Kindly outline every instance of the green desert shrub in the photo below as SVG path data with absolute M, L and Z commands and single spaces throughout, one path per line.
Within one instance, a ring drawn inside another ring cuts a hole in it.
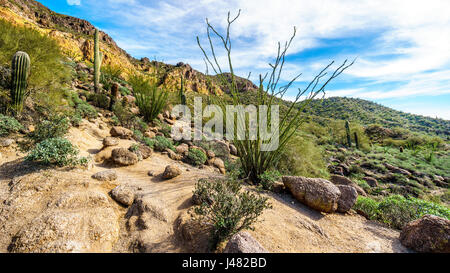
M 193 196 L 197 196 L 201 204 L 194 209 L 194 211 L 201 221 L 211 227 L 211 244 L 212 248 L 216 248 L 218 244 L 229 238 L 240 231 L 246 229 L 253 229 L 254 224 L 265 209 L 271 208 L 267 197 L 262 197 L 254 193 L 243 190 L 240 181 L 232 179 L 218 180 L 214 180 L 200 179 L 196 185 Z
M 2 114 L 0 114 L 0 137 L 3 136 L 7 136 L 12 133 L 15 133 L 22 129 L 23 129 L 23 127 L 14 117 L 6 116 Z
M 88 162 L 86 158 L 78 158 L 77 156 L 79 152 L 76 147 L 73 146 L 69 140 L 60 137 L 54 138 L 46 139 L 36 145 L 36 146 L 29 154 L 25 160 L 37 162 L 47 165 L 67 166 L 84 165 Z
M 366 214 L 369 218 L 369 219 L 376 220 L 378 216 L 378 202 L 370 198 L 361 196 L 358 196 L 357 200 L 353 208 L 354 209 L 358 211 L 359 210 Z
M 200 149 L 194 148 L 190 148 L 187 157 L 187 159 L 189 163 L 195 166 L 203 165 L 207 160 L 207 157 L 205 153 Z
M 359 209 L 369 216 L 369 219 L 378 220 L 394 228 L 400 229 L 409 222 L 420 218 L 426 214 L 436 215 L 450 220 L 450 210 L 448 207 L 424 200 L 411 197 L 407 198 L 400 195 L 391 195 L 378 202 L 370 198 L 364 197 L 359 197 L 353 209 Z
M 260 184 L 261 187 L 265 190 L 271 191 L 273 189 L 275 182 L 276 182 L 280 179 L 281 175 L 279 171 L 275 170 L 268 170 L 263 173 L 263 174 L 259 176 Z
M 172 139 L 169 139 L 163 136 L 156 136 L 154 139 L 155 141 L 153 145 L 154 149 L 157 151 L 163 152 L 164 151 L 167 149 L 175 150 L 174 149 L 174 147 Z
M 149 137 L 144 137 L 142 141 L 148 146 L 151 148 L 154 148 L 154 145 L 156 141 L 155 139 L 147 138 Z
M 57 116 L 49 120 L 45 120 L 39 123 L 35 131 L 31 132 L 29 136 L 34 142 L 34 143 L 38 143 L 44 140 L 52 138 L 59 138 L 64 136 L 67 132 L 69 128 L 69 118 L 62 116 Z
M 141 75 L 135 74 L 129 77 L 129 82 L 133 88 L 133 90 L 136 100 L 136 104 L 138 107 L 140 112 L 144 117 L 146 121 L 150 122 L 154 120 L 161 112 L 166 105 L 168 96 L 168 92 L 165 91 L 158 88 L 157 84 L 152 84 L 149 79 Z
M 325 161 L 320 147 L 315 144 L 313 140 L 295 134 L 289 141 L 283 151 L 278 164 L 278 169 L 283 173 L 294 175 L 309 177 L 319 177 L 326 178 L 329 176 Z

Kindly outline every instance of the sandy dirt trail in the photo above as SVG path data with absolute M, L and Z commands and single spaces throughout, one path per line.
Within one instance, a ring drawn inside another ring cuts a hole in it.
M 95 164 L 90 170 L 47 170 L 65 179 L 69 178 L 91 184 L 106 193 L 118 184 L 132 188 L 136 195 L 149 196 L 159 200 L 167 213 L 167 222 L 154 221 L 145 233 L 131 230 L 127 224 L 127 208 L 119 205 L 108 196 L 117 214 L 120 229 L 118 239 L 110 250 L 116 252 L 142 251 L 153 252 L 183 252 L 188 251 L 185 243 L 177 233 L 176 220 L 178 216 L 192 206 L 191 199 L 194 187 L 199 178 L 220 176 L 209 168 L 201 169 L 179 162 L 174 161 L 161 153 L 154 153 L 151 157 L 133 166 L 114 168 L 118 176 L 117 182 L 111 184 L 97 183 L 90 177 L 94 173 L 114 167 L 106 164 Z M 270 197 L 273 208 L 265 211 L 251 233 L 265 248 L 272 252 L 407 252 L 398 240 L 399 232 L 385 227 L 373 221 L 369 221 L 357 214 L 323 214 L 312 210 L 296 201 L 287 193 L 283 194 L 263 193 Z M 81 150 L 82 155 L 93 155 L 101 149 L 103 138 L 108 135 L 108 127 L 101 131 L 96 124 L 85 122 L 81 128 L 71 128 L 68 138 Z M 3 156 L 0 168 L 0 202 L 9 198 L 8 185 L 14 177 L 10 162 L 20 162 L 23 154 L 2 151 Z M 26 222 L 18 219 L 22 215 L 15 214 L 17 225 L 13 223 L 5 226 L 4 230 L 0 230 L 0 251 L 6 251 L 12 235 Z M 181 175 L 165 182 L 160 176 L 168 164 L 178 164 L 182 171 Z M 129 147 L 133 141 L 121 139 L 119 147 Z M 23 218 L 32 218 L 33 214 L 39 213 L 38 209 Z M 153 171 L 156 176 L 148 176 L 148 171 Z M 135 242 L 141 243 L 138 247 Z

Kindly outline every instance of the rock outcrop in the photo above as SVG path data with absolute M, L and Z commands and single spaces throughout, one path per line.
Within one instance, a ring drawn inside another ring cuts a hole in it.
M 134 153 L 124 148 L 117 148 L 113 150 L 112 149 L 111 158 L 115 163 L 123 166 L 127 166 L 136 164 L 138 161 L 138 156 Z

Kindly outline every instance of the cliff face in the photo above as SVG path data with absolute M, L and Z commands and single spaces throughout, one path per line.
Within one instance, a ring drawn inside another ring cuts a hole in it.
M 90 63 L 93 59 L 93 36 L 95 28 L 92 24 L 85 20 L 57 13 L 49 9 L 38 2 L 33 0 L 0 0 L 0 17 L 18 25 L 31 27 L 36 29 L 42 33 L 51 37 L 57 41 L 66 55 L 78 62 L 83 62 Z M 180 85 L 182 74 L 185 82 L 185 90 L 188 92 L 197 92 L 203 94 L 211 94 L 220 95 L 227 92 L 226 88 L 220 84 L 216 77 L 206 75 L 193 69 L 187 64 L 180 63 L 176 65 L 172 65 L 151 61 L 147 58 L 138 60 L 129 55 L 126 51 L 120 48 L 110 36 L 104 32 L 100 32 L 100 49 L 104 55 L 103 64 L 121 67 L 125 74 L 133 73 L 136 71 L 141 71 L 153 74 L 157 74 L 159 78 L 159 84 L 170 91 L 177 91 Z M 251 82 L 244 79 L 238 79 L 243 92 L 255 87 Z

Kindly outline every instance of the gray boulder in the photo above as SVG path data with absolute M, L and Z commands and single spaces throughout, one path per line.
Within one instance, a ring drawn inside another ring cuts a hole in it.
M 262 245 L 247 232 L 242 232 L 238 233 L 231 237 L 231 238 L 228 242 L 223 252 L 224 253 L 269 253 Z

